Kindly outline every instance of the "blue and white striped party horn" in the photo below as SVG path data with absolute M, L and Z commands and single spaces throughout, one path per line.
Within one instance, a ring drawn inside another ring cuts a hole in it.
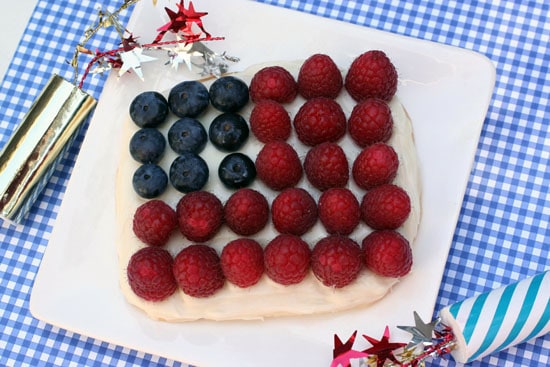
M 530 278 L 521 281 L 448 306 L 441 310 L 440 315 L 442 323 L 452 328 L 456 340 L 456 344 L 451 353 L 456 362 L 466 363 L 483 358 L 485 356 L 546 334 L 550 331 L 550 271 L 547 271 Z

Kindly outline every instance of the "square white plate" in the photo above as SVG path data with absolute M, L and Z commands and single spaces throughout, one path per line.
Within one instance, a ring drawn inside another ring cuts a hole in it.
M 495 70 L 488 58 L 470 51 L 388 33 L 244 0 L 220 2 L 204 0 L 194 6 L 199 11 L 208 10 L 209 14 L 203 18 L 206 29 L 214 36 L 224 36 L 227 40 L 208 43 L 212 49 L 239 57 L 241 61 L 231 68 L 235 71 L 263 61 L 304 59 L 315 53 L 329 53 L 339 66 L 347 69 L 354 57 L 369 49 L 383 49 L 398 68 L 400 80 L 398 95 L 413 120 L 423 183 L 423 217 L 414 249 L 415 263 L 413 273 L 396 286 L 388 296 L 369 308 L 318 316 L 277 318 L 250 322 L 198 322 L 171 324 L 152 320 L 126 303 L 118 287 L 118 265 L 115 244 L 115 205 L 114 188 L 122 121 L 127 118 L 128 106 L 135 95 L 144 90 L 164 91 L 185 78 L 198 78 L 183 67 L 178 71 L 163 65 L 167 57 L 163 52 L 157 53 L 158 61 L 142 64 L 145 83 L 134 74 L 109 77 L 89 128 L 61 206 L 58 217 L 32 291 L 30 307 L 34 317 L 62 328 L 127 347 L 200 366 L 254 366 L 275 367 L 295 365 L 328 366 L 332 360 L 333 334 L 346 339 L 354 330 L 380 338 L 386 325 L 390 326 L 392 340 L 406 340 L 411 336 L 396 328 L 397 325 L 412 325 L 414 310 L 426 321 L 431 317 L 482 126 L 494 86 Z M 136 7 L 128 27 L 142 43 L 151 42 L 156 35 L 156 29 L 167 21 L 164 5 L 174 8 L 176 3 L 159 1 L 155 8 L 150 1 L 142 1 Z

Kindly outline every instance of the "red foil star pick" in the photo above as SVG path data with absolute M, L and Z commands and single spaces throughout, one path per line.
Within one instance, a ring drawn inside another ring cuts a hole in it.
M 334 337 L 334 341 L 333 358 L 335 358 L 344 353 L 352 349 L 357 333 L 357 329 L 348 339 L 345 343 L 342 343 L 341 339 L 335 333 Z
M 127 52 L 130 51 L 139 46 L 139 44 L 132 34 L 130 34 L 126 37 L 123 37 L 121 43 L 123 50 Z
M 357 329 L 348 339 L 344 344 L 335 333 L 334 338 L 333 360 L 330 367 L 341 367 L 339 366 L 347 367 L 351 366 L 350 360 L 358 358 L 367 357 L 367 354 L 359 351 L 352 350 L 353 345 L 357 334 Z
M 183 5 L 183 0 L 182 0 L 178 7 L 183 13 L 187 18 L 187 22 L 188 26 L 184 32 L 184 35 L 186 31 L 191 35 L 198 37 L 200 35 L 195 35 L 190 27 L 194 24 L 198 26 L 208 39 L 210 35 L 203 26 L 202 22 L 201 17 L 208 14 L 207 12 L 196 12 L 193 5 L 193 4 L 190 0 L 189 5 L 189 9 L 185 9 Z
M 362 336 L 369 341 L 373 346 L 362 351 L 370 355 L 377 355 L 377 367 L 382 367 L 387 359 L 397 364 L 398 362 L 393 354 L 393 351 L 402 347 L 406 345 L 406 343 L 390 343 L 389 340 L 390 335 L 388 326 L 386 326 L 383 337 L 379 341 L 373 338 L 365 335 Z
M 188 39 L 195 39 L 200 37 L 200 34 L 195 33 L 192 28 L 193 24 L 196 24 L 205 34 L 208 39 L 210 35 L 204 28 L 202 22 L 201 17 L 208 14 L 207 12 L 196 12 L 192 2 L 189 3 L 189 9 L 185 9 L 184 0 L 181 0 L 179 4 L 176 4 L 178 9 L 176 12 L 166 7 L 165 9 L 170 19 L 170 21 L 158 29 L 159 33 L 153 43 L 159 43 L 167 32 L 179 33 L 180 32 Z

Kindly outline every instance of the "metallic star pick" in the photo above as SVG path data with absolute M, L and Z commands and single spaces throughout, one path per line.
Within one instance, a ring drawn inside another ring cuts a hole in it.
M 394 351 L 406 345 L 405 343 L 401 343 L 389 342 L 390 335 L 388 326 L 386 326 L 383 336 L 380 340 L 378 340 L 366 335 L 362 336 L 370 342 L 373 346 L 369 348 L 362 351 L 370 355 L 377 355 L 377 367 L 383 367 L 387 360 L 397 364 L 398 362 L 395 355 L 394 356 Z
M 412 334 L 413 336 L 407 347 L 415 346 L 416 345 L 421 344 L 424 346 L 428 346 L 433 344 L 433 332 L 439 320 L 435 320 L 429 323 L 425 323 L 420 317 L 416 311 L 414 311 L 415 326 L 397 326 L 398 328 L 408 332 Z
M 180 36 L 176 36 L 178 41 L 177 45 L 173 47 L 168 47 L 162 48 L 168 52 L 169 60 L 166 64 L 170 64 L 177 72 L 179 65 L 185 62 L 189 70 L 192 70 L 192 63 L 191 58 L 194 56 L 202 56 L 202 54 L 194 50 L 194 43 L 185 44 L 185 43 L 180 41 L 184 40 Z
M 118 55 L 110 56 L 105 55 L 100 57 L 96 60 L 97 65 L 94 69 L 90 70 L 90 74 L 99 74 L 104 75 L 102 74 L 113 69 L 119 69 L 122 65 L 122 61 Z
M 350 350 L 345 352 L 334 358 L 334 359 L 331 364 L 331 367 L 351 367 L 352 365 L 352 360 L 360 360 L 369 358 L 367 354 L 363 352 L 352 350 Z
M 177 34 L 181 32 L 187 39 L 198 39 L 200 36 L 200 32 L 196 33 L 192 28 L 193 24 L 197 25 L 207 38 L 210 38 L 210 34 L 205 30 L 200 17 L 209 14 L 205 12 L 196 12 L 192 2 L 189 3 L 189 8 L 185 8 L 184 4 L 184 0 L 181 0 L 179 4 L 175 4 L 179 10 L 175 11 L 166 7 L 165 9 L 170 19 L 169 22 L 157 29 L 158 34 L 154 42 L 156 43 L 160 42 L 167 32 L 171 32 Z
M 333 357 L 335 358 L 340 355 L 351 350 L 355 341 L 355 340 L 357 333 L 357 329 L 348 339 L 344 344 L 339 337 L 335 333 L 334 338 L 334 342 Z
M 141 70 L 141 62 L 147 62 L 156 60 L 156 58 L 145 55 L 142 54 L 143 50 L 141 47 L 136 47 L 130 50 L 120 53 L 120 57 L 122 61 L 122 65 L 119 71 L 118 75 L 121 76 L 126 72 L 132 69 L 140 78 L 140 79 L 144 80 L 143 74 Z
M 202 55 L 203 60 L 202 64 L 194 64 L 202 68 L 201 76 L 205 76 L 212 75 L 216 77 L 219 77 L 228 70 L 228 65 L 225 60 L 233 61 L 231 59 L 225 56 L 225 54 L 220 55 L 211 50 L 200 42 L 196 44 L 197 48 Z
M 113 69 L 111 65 L 112 64 L 100 62 L 95 68 L 90 71 L 91 74 L 98 74 L 103 75 L 104 73 L 109 71 Z

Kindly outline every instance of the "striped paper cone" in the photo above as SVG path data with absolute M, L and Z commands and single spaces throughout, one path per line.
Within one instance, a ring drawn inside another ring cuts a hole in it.
M 550 270 L 533 277 L 454 304 L 441 310 L 440 315 L 442 322 L 453 329 L 456 339 L 456 346 L 451 354 L 456 361 L 462 363 L 467 363 L 493 353 L 546 334 L 550 331 Z

